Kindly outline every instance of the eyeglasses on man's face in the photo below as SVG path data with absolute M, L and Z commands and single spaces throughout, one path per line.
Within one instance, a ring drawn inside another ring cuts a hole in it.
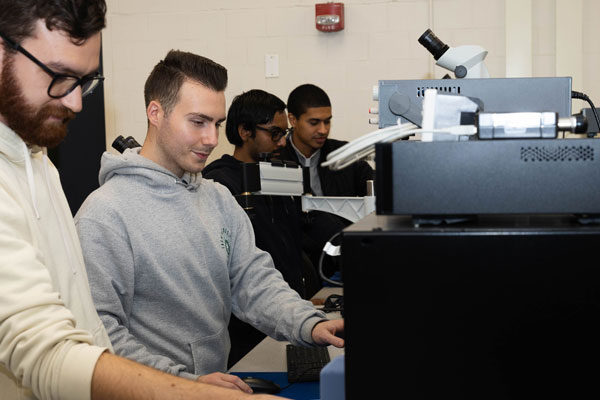
M 272 141 L 277 142 L 283 137 L 287 135 L 288 135 L 291 130 L 290 128 L 284 130 L 278 127 L 272 127 L 268 128 L 262 127 L 257 125 L 255 128 L 262 131 L 269 133 L 271 136 Z
M 37 65 L 52 78 L 52 79 L 47 91 L 48 96 L 55 99 L 59 99 L 68 95 L 80 85 L 82 89 L 82 98 L 91 93 L 99 83 L 105 78 L 97 72 L 83 77 L 79 77 L 74 75 L 56 73 L 30 53 L 18 44 L 0 32 L 0 37 L 5 41 L 8 46 L 24 55 Z

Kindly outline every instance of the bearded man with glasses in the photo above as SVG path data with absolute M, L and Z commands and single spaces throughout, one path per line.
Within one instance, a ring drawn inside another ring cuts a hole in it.
M 66 135 L 68 122 L 82 109 L 82 100 L 103 78 L 96 73 L 99 67 L 101 32 L 105 25 L 106 3 L 102 0 L 0 0 L 0 399 L 5 400 L 59 399 L 63 400 L 142 399 L 241 399 L 251 396 L 242 392 L 177 377 L 114 355 L 108 335 L 95 310 L 80 245 L 69 207 L 64 196 L 57 171 L 46 155 L 46 147 L 56 146 Z
M 233 155 L 225 155 L 206 166 L 202 173 L 204 178 L 213 180 L 226 186 L 233 195 L 239 195 L 244 192 L 242 182 L 242 163 L 258 162 L 261 154 L 276 154 L 286 143 L 286 137 L 289 132 L 285 104 L 278 96 L 256 89 L 241 94 L 235 97 L 228 111 L 226 123 L 226 134 L 229 142 L 235 146 Z M 298 200 L 288 196 L 274 196 L 262 195 L 252 197 L 253 211 L 249 214 L 255 236 L 256 246 L 270 254 L 276 268 L 281 272 L 288 285 L 306 299 L 311 297 L 321 288 L 315 269 L 302 252 L 301 207 Z M 232 316 L 229 326 L 229 332 L 232 344 L 228 364 L 232 365 L 249 351 L 265 337 L 263 333 Z
M 27 143 L 34 143 L 44 147 L 55 147 L 63 140 L 67 132 L 67 124 L 82 107 L 82 97 L 90 93 L 104 79 L 97 71 L 98 62 L 89 61 L 76 66 L 70 63 L 68 56 L 64 59 L 52 58 L 50 63 L 57 72 L 36 57 L 4 32 L 0 31 L 0 37 L 3 41 L 6 55 L 2 61 L 2 75 L 0 81 L 0 111 L 8 125 L 18 132 Z M 20 87 L 17 70 L 21 72 L 31 72 L 31 77 L 39 78 L 28 82 L 35 84 L 35 89 L 30 83 L 25 89 Z M 47 54 L 51 49 L 45 49 L 42 43 L 31 41 L 31 46 L 40 54 Z M 41 25 L 41 35 L 49 37 L 54 33 Z M 82 45 L 72 47 L 92 52 L 91 45 Z M 99 45 L 99 37 L 95 45 Z

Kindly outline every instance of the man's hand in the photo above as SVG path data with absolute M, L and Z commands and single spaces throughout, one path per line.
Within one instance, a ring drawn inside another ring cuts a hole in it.
M 240 378 L 237 376 L 223 373 L 219 372 L 209 374 L 198 377 L 197 381 L 203 383 L 215 385 L 232 389 L 236 389 L 248 393 L 253 393 L 252 389 Z
M 315 325 L 312 331 L 312 337 L 315 343 L 321 345 L 332 345 L 339 348 L 344 347 L 344 341 L 345 340 L 335 335 L 343 334 L 344 328 L 344 323 L 343 319 L 337 319 L 333 320 L 329 320 L 320 322 Z

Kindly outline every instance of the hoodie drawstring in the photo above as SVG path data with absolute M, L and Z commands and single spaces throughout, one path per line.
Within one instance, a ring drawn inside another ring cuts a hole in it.
M 73 275 L 76 275 L 77 273 L 75 266 L 77 264 L 73 249 L 71 245 L 67 239 L 69 236 L 63 220 L 60 216 L 59 208 L 56 207 L 56 203 L 55 194 L 50 183 L 47 150 L 46 148 L 43 148 L 43 153 L 42 157 L 44 170 L 45 180 L 49 195 L 51 205 L 58 220 L 62 238 L 68 257 L 71 261 L 71 268 Z
M 50 184 L 49 175 L 48 157 L 46 148 L 43 148 L 43 155 L 42 155 L 44 175 L 45 182 L 49 193 L 50 202 L 59 222 L 62 240 L 68 256 L 71 261 L 71 267 L 73 274 L 76 274 L 74 253 L 72 248 L 69 244 L 67 240 L 68 235 L 66 234 L 67 230 L 56 206 L 56 201 Z M 36 197 L 36 187 L 34 179 L 31 158 L 31 149 L 23 142 L 25 161 L 25 166 L 32 203 L 36 218 L 39 220 L 41 218 L 37 208 Z
M 26 171 L 27 176 L 28 180 L 28 184 L 32 202 L 32 206 L 34 210 L 36 217 L 39 221 L 40 217 L 37 207 L 36 198 L 36 188 L 33 176 L 33 172 L 31 162 L 31 151 L 26 144 L 23 142 L 24 155 Z

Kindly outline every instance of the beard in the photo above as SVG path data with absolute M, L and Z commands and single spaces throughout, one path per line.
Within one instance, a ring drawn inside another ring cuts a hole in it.
M 14 56 L 5 53 L 0 80 L 0 114 L 6 120 L 6 125 L 14 131 L 28 144 L 52 148 L 57 146 L 67 135 L 67 123 L 75 117 L 75 113 L 62 105 L 47 104 L 39 108 L 34 107 L 27 102 L 18 84 L 13 63 Z

